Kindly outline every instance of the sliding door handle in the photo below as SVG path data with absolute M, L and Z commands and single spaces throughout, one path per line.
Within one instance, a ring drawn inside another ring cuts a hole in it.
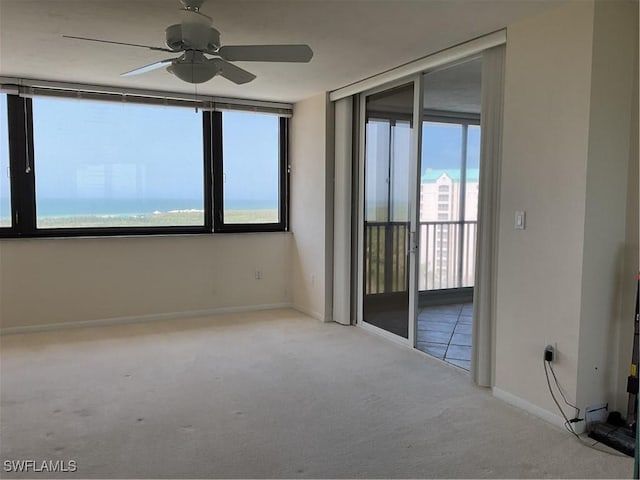
M 412 253 L 416 253 L 418 249 L 417 238 L 417 234 L 415 231 L 411 231 L 409 235 L 409 252 Z

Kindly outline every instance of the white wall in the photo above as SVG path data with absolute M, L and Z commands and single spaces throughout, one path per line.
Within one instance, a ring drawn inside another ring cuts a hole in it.
M 577 1 L 508 26 L 507 43 L 496 324 L 496 388 L 557 416 L 545 381 L 542 356 L 546 343 L 557 343 L 557 373 L 566 393 L 583 407 L 606 398 L 612 402 L 612 378 L 619 378 L 616 325 L 621 288 L 620 253 L 633 238 L 624 239 L 628 208 L 638 210 L 627 197 L 625 178 L 628 172 L 633 64 L 631 38 L 637 39 L 637 8 L 629 2 Z M 514 210 L 527 210 L 527 230 L 514 230 Z
M 502 176 L 496 318 L 496 387 L 556 414 L 546 386 L 543 368 L 543 349 L 548 342 L 557 343 L 558 353 L 557 369 L 559 378 L 569 397 L 575 398 L 577 385 L 578 341 L 580 314 L 583 238 L 585 205 L 587 142 L 589 127 L 591 52 L 593 29 L 593 3 L 580 1 L 542 15 L 530 18 L 509 26 L 506 56 Z M 516 210 L 526 210 L 526 230 L 514 230 L 514 214 Z
M 287 233 L 257 233 L 191 236 L 168 236 L 108 238 L 25 239 L 0 241 L 0 327 L 6 328 L 174 313 L 185 313 L 229 307 L 246 307 L 289 304 L 291 300 L 290 281 L 290 263 L 291 235 Z M 261 280 L 255 280 L 255 268 L 260 268 L 264 274 Z
M 638 6 L 630 1 L 607 2 L 596 1 L 594 13 L 594 31 L 591 82 L 591 105 L 588 146 L 586 199 L 579 343 L 578 387 L 577 396 L 578 405 L 592 405 L 612 401 L 618 388 L 625 392 L 625 386 L 617 384 L 618 331 L 626 325 L 633 325 L 633 316 L 621 318 L 621 289 L 636 286 L 636 276 L 632 274 L 624 279 L 625 232 L 627 200 L 627 179 L 630 156 L 632 93 L 638 86 L 633 74 L 638 42 Z M 620 347 L 630 352 L 632 343 L 630 338 L 628 344 Z M 620 368 L 628 371 L 630 362 Z
M 331 319 L 332 279 L 332 263 L 331 252 L 333 243 L 332 236 L 332 189 L 333 173 L 330 161 L 333 147 L 328 127 L 332 110 L 324 93 L 295 104 L 290 135 L 291 169 L 290 210 L 290 226 L 293 234 L 292 251 L 292 287 L 294 307 L 314 317 L 325 321 Z
M 630 133 L 629 163 L 627 179 L 627 189 L 625 241 L 621 253 L 622 266 L 619 280 L 621 288 L 619 315 L 617 320 L 619 326 L 617 343 L 618 349 L 617 374 L 614 399 L 612 407 L 618 411 L 626 412 L 628 397 L 626 393 L 626 382 L 631 360 L 634 325 L 632 321 L 635 315 L 635 307 L 637 284 L 634 279 L 640 270 L 639 219 L 639 206 L 640 202 L 639 193 L 639 111 L 638 44 L 636 43 L 634 74 L 634 79 L 632 83 L 635 87 L 630 105 L 634 107 L 631 112 Z

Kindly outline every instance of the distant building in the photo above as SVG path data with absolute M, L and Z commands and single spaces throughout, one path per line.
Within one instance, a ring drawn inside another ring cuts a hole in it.
M 459 220 L 461 212 L 464 216 L 464 220 L 471 221 L 477 220 L 478 192 L 479 168 L 466 170 L 464 213 L 460 211 L 461 181 L 461 169 L 427 169 L 421 178 L 420 201 L 420 221 L 446 221 Z
M 466 178 L 462 178 L 461 169 L 427 169 L 422 176 L 420 192 L 420 212 L 421 232 L 419 289 L 424 290 L 454 288 L 461 286 L 473 286 L 474 280 L 476 225 L 478 204 L 478 191 L 479 169 L 466 169 Z

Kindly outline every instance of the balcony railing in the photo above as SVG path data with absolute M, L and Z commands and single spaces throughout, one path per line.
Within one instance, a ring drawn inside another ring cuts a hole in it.
M 473 286 L 475 271 L 475 250 L 477 231 L 477 221 L 436 221 L 419 223 L 419 276 L 418 285 L 420 291 L 459 288 Z M 365 294 L 374 294 L 399 292 L 408 290 L 408 254 L 409 226 L 408 222 L 366 222 L 365 227 Z
M 474 285 L 475 265 L 475 250 L 477 231 L 477 221 L 443 221 L 441 222 L 420 222 L 420 231 L 419 272 L 419 290 L 431 290 L 470 287 Z
M 405 222 L 366 222 L 364 235 L 365 249 L 365 294 L 374 294 L 398 292 L 407 291 L 409 273 L 407 257 L 409 224 Z

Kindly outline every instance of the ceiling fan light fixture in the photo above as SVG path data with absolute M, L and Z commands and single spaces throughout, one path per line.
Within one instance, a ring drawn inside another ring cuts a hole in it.
M 180 79 L 188 83 L 197 84 L 206 82 L 212 79 L 218 72 L 218 68 L 213 64 L 207 62 L 197 63 L 186 63 L 176 62 L 167 67 L 167 71 L 173 74 Z

